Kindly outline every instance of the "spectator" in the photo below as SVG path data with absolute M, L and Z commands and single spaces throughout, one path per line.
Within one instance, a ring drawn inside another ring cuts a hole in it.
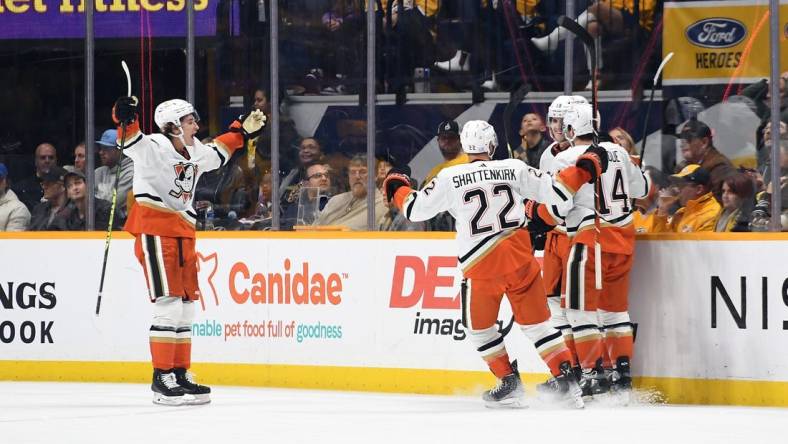
M 424 185 L 428 184 L 441 170 L 450 166 L 467 163 L 468 159 L 467 155 L 462 151 L 460 142 L 459 131 L 459 126 L 457 122 L 453 120 L 448 120 L 441 123 L 438 129 L 437 136 L 439 149 L 445 161 L 437 165 L 428 173 L 424 181 Z
M 721 202 L 722 184 L 725 178 L 735 172 L 730 160 L 716 149 L 713 144 L 711 129 L 703 122 L 696 120 L 690 120 L 684 126 L 678 136 L 681 140 L 680 147 L 684 161 L 677 170 L 682 171 L 690 164 L 697 164 L 710 174 L 710 188 L 717 201 Z
M 295 225 L 310 225 L 314 223 L 316 216 L 326 205 L 330 196 L 331 178 L 329 165 L 322 162 L 314 162 L 306 165 L 300 185 L 296 192 L 292 193 L 284 205 L 281 229 L 291 229 Z M 314 208 L 315 214 L 311 213 Z
M 768 167 L 771 163 L 771 149 L 772 145 L 771 128 L 771 122 L 767 122 L 764 126 L 761 132 L 760 143 L 756 146 L 757 156 L 757 164 L 758 170 L 769 176 Z M 784 121 L 780 121 L 780 135 L 779 139 L 783 140 L 788 132 L 788 126 Z M 770 178 L 766 177 L 767 182 Z
M 579 14 L 576 21 L 590 33 L 593 38 L 606 36 L 617 37 L 629 37 L 638 27 L 644 31 L 650 32 L 654 26 L 654 18 L 658 0 L 638 0 L 638 16 L 635 16 L 635 2 L 631 0 L 599 0 L 592 3 L 586 10 Z M 531 39 L 532 43 L 542 52 L 552 52 L 556 50 L 560 42 L 564 40 L 568 34 L 567 30 L 561 27 L 556 27 L 548 35 Z M 590 59 L 586 53 L 589 72 L 591 65 Z M 590 83 L 586 89 L 590 89 Z M 601 62 L 598 68 L 601 69 Z M 603 43 L 602 48 L 606 47 Z
M 638 151 L 634 141 L 631 135 L 627 131 L 620 127 L 617 127 L 609 131 L 609 135 L 613 142 L 623 147 L 632 157 L 637 158 L 639 163 Z
M 281 173 L 288 172 L 297 166 L 296 156 L 297 152 L 296 148 L 299 138 L 294 122 L 286 111 L 280 106 L 279 123 L 279 159 L 280 163 L 279 168 Z M 255 139 L 250 139 L 247 145 L 247 161 L 238 163 L 244 170 L 256 169 L 260 172 L 271 170 L 271 131 L 264 131 Z M 253 94 L 253 108 L 265 112 L 268 124 L 271 124 L 271 106 L 268 91 L 259 87 Z
M 95 169 L 95 198 L 112 201 L 113 190 L 118 176 L 118 168 L 120 171 L 117 192 L 116 211 L 120 212 L 121 218 L 125 219 L 127 212 L 127 193 L 132 190 L 134 165 L 131 158 L 125 157 L 121 160 L 121 152 L 116 146 L 117 129 L 109 129 L 103 132 L 100 140 L 96 141 L 99 149 L 99 156 L 102 166 Z
M 77 170 L 82 172 L 83 174 L 85 173 L 86 155 L 86 147 L 84 142 L 80 142 L 74 149 L 74 165 L 67 165 L 63 168 L 70 172 Z
M 13 188 L 20 201 L 22 201 L 31 212 L 40 203 L 42 198 L 41 177 L 48 172 L 53 167 L 57 165 L 57 153 L 55 147 L 49 143 L 42 143 L 36 147 L 34 156 L 35 170 L 35 175 L 31 177 L 27 177 L 16 184 Z
M 376 187 L 380 189 L 384 180 L 386 176 L 393 166 L 389 161 L 382 159 L 377 161 L 376 178 Z
M 86 229 L 87 193 L 86 179 L 83 172 L 76 170 L 71 172 L 67 172 L 64 177 L 64 183 L 67 199 L 64 209 L 58 212 L 51 224 L 50 229 L 54 229 L 66 231 L 81 231 Z M 94 200 L 95 210 L 95 230 L 101 231 L 107 229 L 111 210 L 111 202 L 97 198 Z M 114 216 L 113 229 L 120 229 L 123 225 L 116 210 Z
M 338 225 L 345 226 L 352 230 L 367 231 L 367 182 L 368 178 L 367 159 L 366 155 L 356 155 L 350 161 L 347 169 L 350 191 L 335 196 L 330 199 L 316 221 L 314 225 Z M 379 226 L 387 210 L 384 203 L 384 198 L 378 189 L 374 189 L 375 217 L 373 226 Z
M 315 162 L 322 160 L 323 156 L 322 146 L 316 138 L 310 137 L 302 139 L 298 147 L 298 166 L 291 169 L 289 173 L 282 179 L 280 186 L 280 197 L 285 195 L 286 193 L 294 191 L 298 186 L 297 179 L 304 176 L 306 166 Z
M 30 226 L 30 231 L 37 231 L 57 230 L 62 229 L 53 223 L 56 217 L 64 209 L 67 199 L 64 186 L 64 177 L 68 172 L 64 169 L 55 165 L 50 168 L 49 171 L 41 175 L 41 186 L 43 190 L 43 200 L 33 209 Z
M 544 136 L 546 129 L 545 123 L 540 115 L 536 113 L 527 113 L 522 117 L 519 133 L 521 140 L 521 144 L 513 150 L 513 156 L 523 161 L 528 165 L 534 168 L 539 168 L 540 159 L 544 150 L 551 144 Z
M 751 215 L 751 231 L 767 231 L 772 212 L 771 203 L 771 197 L 773 186 L 770 181 L 766 186 L 765 191 L 758 193 L 756 200 L 757 203 Z M 780 145 L 780 168 L 781 166 L 780 181 L 781 193 L 780 212 L 788 210 L 788 140 L 781 140 Z
M 26 206 L 20 201 L 14 191 L 9 188 L 9 178 L 8 170 L 4 164 L 0 162 L 0 231 L 25 231 L 30 223 L 31 217 L 30 213 Z
M 423 182 L 423 186 L 427 186 L 432 180 L 441 170 L 450 166 L 466 163 L 468 162 L 468 156 L 462 150 L 459 135 L 459 126 L 455 120 L 448 120 L 441 123 L 438 128 L 438 144 L 442 155 L 445 160 L 433 168 L 428 174 Z M 455 231 L 454 218 L 447 212 L 439 214 L 426 222 L 426 228 L 430 231 Z
M 720 232 L 744 232 L 749 231 L 750 216 L 753 209 L 754 197 L 754 186 L 753 181 L 747 174 L 741 173 L 736 173 L 726 178 L 723 183 L 722 190 L 722 208 L 717 217 L 715 225 L 715 231 Z
M 655 219 L 654 232 L 677 232 L 682 233 L 708 231 L 714 231 L 716 218 L 722 208 L 713 195 L 710 188 L 711 182 L 711 175 L 706 169 L 696 164 L 689 164 L 678 173 L 671 176 L 678 189 L 678 200 L 680 207 L 673 215 L 669 217 L 669 209 L 673 202 L 666 200 L 661 201 Z
M 742 90 L 741 95 L 751 98 L 755 104 L 755 112 L 761 120 L 761 125 L 758 129 L 757 140 L 757 146 L 761 145 L 761 135 L 763 127 L 770 121 L 771 111 L 771 90 L 768 79 L 762 79 L 762 80 L 746 87 Z M 780 75 L 779 81 L 780 107 L 780 121 L 788 121 L 788 97 L 786 97 L 786 82 L 788 82 L 788 72 L 785 72 Z

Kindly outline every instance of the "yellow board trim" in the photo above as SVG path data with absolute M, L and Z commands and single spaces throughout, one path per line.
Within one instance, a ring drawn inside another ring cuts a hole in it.
M 495 378 L 488 372 L 443 370 L 285 365 L 219 363 L 197 363 L 191 368 L 204 384 L 332 390 L 451 395 L 477 395 L 495 385 Z M 658 391 L 666 402 L 680 404 L 759 406 L 788 407 L 788 382 L 642 377 L 634 379 L 636 388 Z M 47 361 L 0 361 L 0 381 L 106 382 L 147 383 L 151 380 L 152 369 L 149 362 Z M 544 381 L 548 375 L 539 373 L 523 373 L 521 378 L 531 392 L 536 384 Z

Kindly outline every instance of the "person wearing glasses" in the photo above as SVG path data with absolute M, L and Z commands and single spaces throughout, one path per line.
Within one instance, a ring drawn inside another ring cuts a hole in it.
M 315 161 L 306 165 L 302 175 L 302 179 L 297 192 L 291 193 L 291 197 L 284 207 L 282 221 L 282 229 L 292 229 L 294 225 L 310 225 L 315 221 L 316 213 L 323 210 L 330 197 L 330 191 L 332 183 L 329 165 L 320 161 Z
M 44 142 L 40 144 L 36 147 L 34 157 L 35 171 L 35 175 L 27 177 L 15 183 L 12 188 L 18 197 L 26 206 L 31 213 L 36 206 L 42 201 L 43 193 L 41 186 L 41 179 L 52 167 L 57 166 L 57 153 L 55 148 L 52 144 Z

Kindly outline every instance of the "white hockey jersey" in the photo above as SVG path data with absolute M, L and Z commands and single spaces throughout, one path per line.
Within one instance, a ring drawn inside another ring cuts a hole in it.
M 555 160 L 556 156 L 553 152 L 553 148 L 559 143 L 555 141 L 549 145 L 542 154 L 540 158 L 539 169 L 543 172 L 553 175 L 557 174 L 558 170 L 555 166 L 556 162 Z M 562 234 L 566 234 L 566 228 L 563 224 L 559 224 L 555 226 L 554 230 Z
M 174 237 L 194 237 L 196 217 L 193 207 L 194 192 L 201 174 L 217 169 L 226 164 L 235 150 L 243 144 L 242 136 L 232 133 L 228 133 L 206 145 L 195 139 L 194 146 L 187 146 L 188 158 L 180 154 L 164 134 L 145 135 L 138 130 L 128 136 L 123 153 L 134 161 L 133 192 L 135 203 L 131 209 L 124 229 L 133 234 L 147 234 Z M 232 148 L 223 142 L 231 142 Z M 225 137 L 225 141 L 219 139 Z
M 476 161 L 443 169 L 437 176 L 419 191 L 410 192 L 401 204 L 405 216 L 412 221 L 426 220 L 446 210 L 455 218 L 459 251 L 459 265 L 466 277 L 489 277 L 515 269 L 523 263 L 517 258 L 523 254 L 531 254 L 530 239 L 526 230 L 522 229 L 526 222 L 523 199 L 528 199 L 553 205 L 560 211 L 567 212 L 572 205 L 571 191 L 560 182 L 517 159 L 508 159 L 493 161 Z
M 631 254 L 634 249 L 634 229 L 632 225 L 633 218 L 632 213 L 633 209 L 632 200 L 646 196 L 649 188 L 648 179 L 634 162 L 624 148 L 614 143 L 603 142 L 599 145 L 608 152 L 609 162 L 608 169 L 601 177 L 601 190 L 598 212 L 603 232 L 600 240 L 602 251 Z M 590 233 L 577 241 L 591 245 L 593 241 L 592 233 L 595 222 L 595 201 L 594 184 L 586 184 L 581 187 L 574 196 L 574 205 L 564 218 L 567 232 L 570 236 L 578 236 L 586 230 Z M 588 144 L 571 147 L 557 155 L 554 161 L 554 167 L 557 172 L 575 163 L 577 158 L 587 150 Z

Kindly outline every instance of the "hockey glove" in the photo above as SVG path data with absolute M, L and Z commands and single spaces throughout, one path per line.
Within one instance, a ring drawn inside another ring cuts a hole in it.
M 112 115 L 113 121 L 117 124 L 123 124 L 128 125 L 132 123 L 136 120 L 138 111 L 138 99 L 134 96 L 130 96 L 126 97 L 121 97 L 116 100 L 112 110 Z
M 591 177 L 588 183 L 594 183 L 600 175 L 604 173 L 607 169 L 609 161 L 607 151 L 603 148 L 596 145 L 592 145 L 586 150 L 584 154 L 580 155 L 577 160 L 575 165 L 579 168 L 584 170 L 589 173 Z
M 243 115 L 239 116 L 230 126 L 231 131 L 242 133 L 245 141 L 256 138 L 260 135 L 266 122 L 266 116 L 261 110 L 256 110 L 245 116 Z
M 555 225 L 544 220 L 539 214 L 539 207 L 544 205 L 529 199 L 525 199 L 524 201 L 525 210 L 525 214 L 529 221 L 527 227 L 528 231 L 535 235 L 546 233 L 552 230 L 555 226 Z
M 390 170 L 385 178 L 382 186 L 386 194 L 387 201 L 391 202 L 397 190 L 404 186 L 411 187 L 411 182 L 409 178 L 410 168 L 406 167 L 402 168 L 395 167 Z

